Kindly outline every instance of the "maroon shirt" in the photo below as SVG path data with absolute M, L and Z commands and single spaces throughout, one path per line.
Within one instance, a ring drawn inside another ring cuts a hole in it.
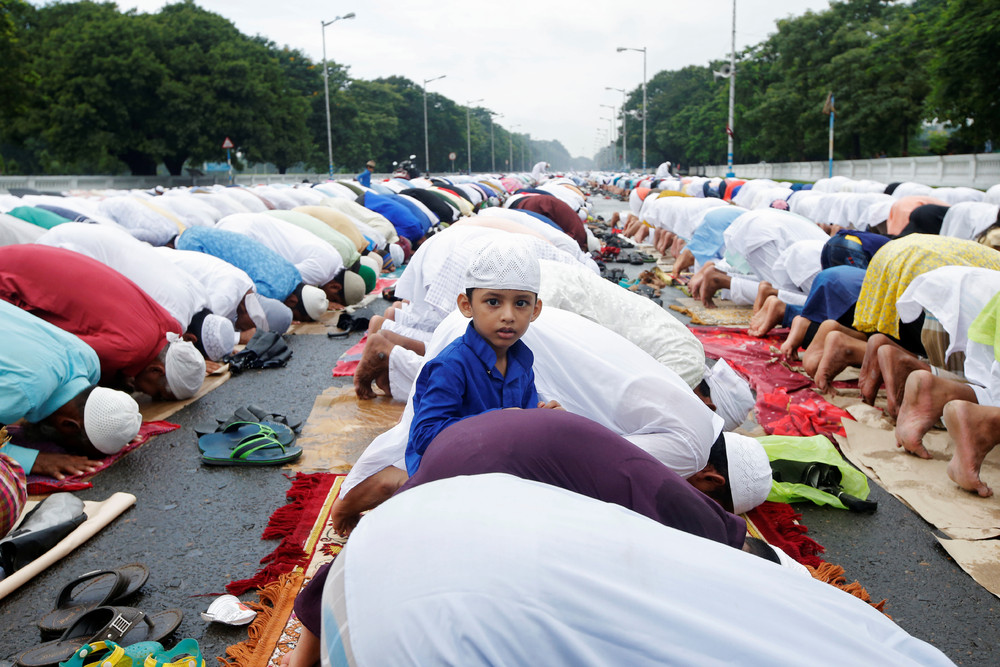
M 587 238 L 583 223 L 570 206 L 553 195 L 532 194 L 523 197 L 512 204 L 510 208 L 525 210 L 540 214 L 550 219 L 568 235 L 576 241 L 582 250 L 587 251 Z
M 112 383 L 124 377 L 133 377 L 155 359 L 166 343 L 166 332 L 183 333 L 180 323 L 130 279 L 100 262 L 80 253 L 64 249 L 34 244 L 20 244 L 0 247 L 0 298 L 13 304 L 68 332 L 75 334 L 95 350 L 100 360 L 103 383 Z

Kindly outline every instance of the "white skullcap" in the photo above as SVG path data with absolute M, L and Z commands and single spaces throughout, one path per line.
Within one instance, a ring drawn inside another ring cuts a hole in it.
M 716 411 L 725 421 L 724 430 L 729 431 L 736 429 L 746 420 L 749 412 L 753 407 L 755 402 L 753 394 L 748 383 L 723 360 L 719 359 L 711 369 L 706 368 L 704 378 L 709 386 L 712 400 L 716 407 Z
M 382 269 L 382 263 L 381 258 L 377 259 L 374 256 L 370 255 L 365 255 L 360 258 L 361 263 L 370 267 L 377 277 Z
M 269 331 L 267 315 L 256 292 L 251 292 L 244 296 L 244 302 L 247 313 L 257 329 L 264 332 Z
M 200 333 L 200 341 L 207 357 L 213 361 L 218 361 L 228 354 L 232 353 L 238 338 L 232 323 L 226 318 L 213 314 L 208 314 L 203 321 Z
M 812 576 L 805 566 L 795 560 L 781 549 L 781 548 L 774 545 L 769 545 L 774 551 L 782 567 L 798 575 L 806 576 L 811 578 Z
M 367 292 L 364 280 L 358 273 L 351 271 L 345 271 L 342 277 L 343 285 L 343 291 L 346 305 L 353 305 L 361 301 Z
M 258 295 L 258 300 L 266 315 L 267 321 L 267 330 L 280 334 L 284 334 L 291 325 L 293 318 L 293 312 L 281 301 L 260 295 Z
M 734 433 L 724 433 L 728 466 L 728 478 L 735 514 L 742 514 L 756 507 L 766 500 L 772 486 L 772 473 L 768 457 L 760 443 L 755 439 Z
M 108 455 L 117 453 L 138 434 L 142 421 L 137 402 L 129 395 L 124 392 L 102 387 L 95 387 L 87 399 L 84 409 L 84 429 L 90 443 L 99 451 Z
M 517 234 L 504 234 L 489 241 L 470 262 L 466 274 L 465 289 L 481 288 L 519 290 L 537 294 L 540 286 L 540 269 L 537 257 L 525 244 L 520 242 Z
M 391 243 L 389 246 L 389 252 L 393 263 L 397 268 L 403 265 L 405 258 L 404 252 L 401 246 L 396 243 Z
M 167 336 L 168 344 L 165 361 L 165 370 L 167 385 L 176 400 L 181 400 L 192 397 L 200 388 L 204 380 L 206 367 L 204 357 L 191 342 L 183 340 L 178 334 L 168 331 Z
M 301 294 L 302 305 L 308 316 L 313 320 L 319 320 L 327 311 L 329 306 L 329 302 L 324 291 L 317 287 L 309 285 L 304 285 Z

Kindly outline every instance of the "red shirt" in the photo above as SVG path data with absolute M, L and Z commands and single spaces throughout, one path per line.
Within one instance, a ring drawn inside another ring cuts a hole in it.
M 133 377 L 155 359 L 166 343 L 166 332 L 183 333 L 180 323 L 133 282 L 113 269 L 85 255 L 65 249 L 33 244 L 21 244 L 0 247 L 0 299 L 7 301 L 80 338 L 96 351 L 101 364 L 102 382 L 113 382 L 121 376 Z
M 582 221 L 569 205 L 552 195 L 533 194 L 523 197 L 515 202 L 510 208 L 531 211 L 545 216 L 551 220 L 576 241 L 582 250 L 587 251 L 587 236 Z

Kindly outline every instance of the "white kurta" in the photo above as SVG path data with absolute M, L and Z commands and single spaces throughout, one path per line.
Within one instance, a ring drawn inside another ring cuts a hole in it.
M 238 306 L 248 292 L 256 292 L 255 285 L 247 273 L 228 262 L 206 253 L 162 247 L 153 250 L 196 279 L 202 286 L 207 294 L 212 312 L 235 322 Z
M 127 230 L 134 238 L 159 246 L 164 245 L 183 230 L 174 221 L 161 214 L 153 207 L 145 205 L 136 197 L 125 195 L 112 197 L 102 200 L 99 205 L 101 212 L 114 220 Z
M 983 202 L 961 202 L 950 207 L 945 215 L 940 233 L 941 236 L 948 236 L 970 240 L 974 240 L 991 225 L 997 221 L 1000 205 Z
M 110 226 L 81 223 L 64 223 L 49 230 L 36 241 L 41 244 L 69 249 L 86 255 L 114 269 L 131 280 L 171 314 L 186 329 L 196 313 L 211 306 L 208 295 L 201 283 L 146 243 L 139 241 L 130 235 Z
M 735 219 L 724 233 L 727 260 L 735 266 L 739 266 L 739 262 L 729 258 L 732 254 L 743 259 L 757 278 L 776 284 L 778 279 L 775 274 L 774 268 L 781 252 L 796 242 L 809 239 L 826 241 L 830 238 L 814 223 L 793 213 L 772 209 L 762 209 L 747 212 Z
M 330 244 L 323 241 L 310 232 L 291 223 L 266 214 L 239 214 L 225 217 L 217 223 L 217 228 L 242 234 L 258 241 L 271 249 L 293 264 L 299 271 L 305 284 L 317 286 L 323 285 L 333 280 L 344 267 L 342 257 Z
M 0 246 L 28 243 L 32 243 L 47 231 L 43 228 L 10 215 L 0 213 Z
M 549 485 L 497 473 L 446 479 L 418 486 L 387 501 L 363 518 L 330 571 L 323 594 L 322 665 L 632 665 L 794 665 L 812 662 L 851 665 L 952 665 L 938 649 L 913 637 L 867 603 L 829 585 L 731 547 L 666 527 L 627 509 Z M 340 624 L 334 610 L 340 607 L 344 612 Z

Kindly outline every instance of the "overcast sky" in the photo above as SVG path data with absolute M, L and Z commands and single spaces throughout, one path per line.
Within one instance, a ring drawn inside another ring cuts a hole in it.
M 541 0 L 493 2 L 474 0 L 433 0 L 424 3 L 339 0 L 323 3 L 304 0 L 196 0 L 197 5 L 230 19 L 245 35 L 261 34 L 278 44 L 300 49 L 318 62 L 322 59 L 321 23 L 354 11 L 356 17 L 326 27 L 327 58 L 346 65 L 352 78 L 369 79 L 399 74 L 418 83 L 443 74 L 447 77 L 428 84 L 428 90 L 443 94 L 463 106 L 470 101 L 505 116 L 496 123 L 541 140 L 559 140 L 573 156 L 593 156 L 598 138 L 605 144 L 611 110 L 599 105 L 621 106 L 622 95 L 604 87 L 634 89 L 643 83 L 643 53 L 632 51 L 616 52 L 616 47 L 647 48 L 647 75 L 728 57 L 731 42 L 732 0 L 656 0 L 642 4 L 617 0 Z M 761 41 L 774 31 L 777 19 L 827 9 L 830 0 L 737 0 L 736 50 Z M 121 0 L 118 7 L 154 13 L 167 3 L 161 0 Z M 629 147 L 641 145 L 641 124 L 628 128 Z

